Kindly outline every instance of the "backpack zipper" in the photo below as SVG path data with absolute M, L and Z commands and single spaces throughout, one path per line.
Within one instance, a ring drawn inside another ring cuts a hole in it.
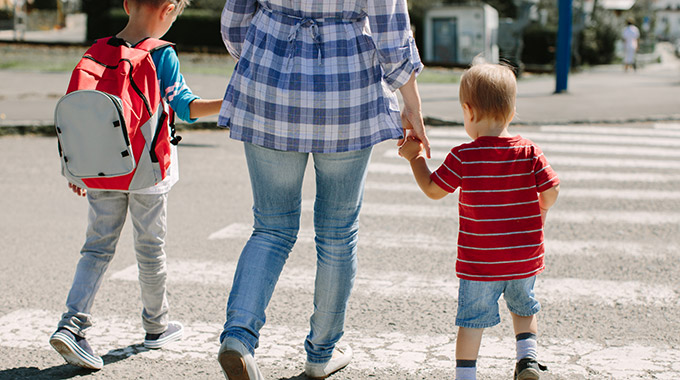
M 150 156 L 152 162 L 156 163 L 158 162 L 158 158 L 155 149 L 157 142 L 161 129 L 164 125 L 165 120 L 167 116 L 166 112 L 162 112 L 161 116 L 159 119 L 154 136 L 154 137 L 151 143 Z
M 150 118 L 153 114 L 149 101 L 133 80 L 132 75 L 132 70 L 133 66 L 131 61 L 128 59 L 122 59 L 118 62 L 126 62 L 130 65 L 129 80 L 131 85 L 140 98 L 142 99 L 149 116 Z M 117 69 L 119 65 L 114 66 L 108 65 L 97 60 L 89 55 L 85 55 L 83 58 L 89 59 L 98 64 L 108 69 Z

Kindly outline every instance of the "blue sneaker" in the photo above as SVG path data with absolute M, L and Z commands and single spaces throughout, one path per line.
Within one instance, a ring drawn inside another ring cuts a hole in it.
M 163 333 L 157 334 L 146 334 L 144 342 L 144 346 L 149 349 L 158 349 L 170 343 L 181 339 L 183 334 L 183 325 L 179 322 L 173 321 L 168 323 L 167 329 Z
M 96 370 L 103 368 L 103 362 L 102 358 L 96 355 L 85 338 L 74 334 L 69 330 L 65 328 L 60 328 L 51 336 L 49 342 L 52 347 L 70 364 L 81 367 Z

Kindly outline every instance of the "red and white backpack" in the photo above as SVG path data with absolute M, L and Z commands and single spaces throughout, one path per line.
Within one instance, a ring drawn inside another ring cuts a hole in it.
M 55 121 L 62 166 L 62 174 L 72 183 L 85 189 L 129 191 L 151 187 L 166 178 L 171 158 L 171 143 L 176 145 L 181 137 L 174 137 L 174 114 L 162 99 L 156 69 L 151 56 L 151 52 L 174 45 L 165 41 L 149 38 L 132 47 L 119 38 L 111 37 L 96 41 L 86 52 L 73 71 L 66 95 L 58 101 L 55 111 Z

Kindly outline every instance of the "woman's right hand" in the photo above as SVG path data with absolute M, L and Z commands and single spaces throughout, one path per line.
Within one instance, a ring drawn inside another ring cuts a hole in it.
M 426 133 L 421 109 L 419 107 L 415 110 L 405 104 L 401 114 L 401 118 L 403 129 L 403 138 L 399 140 L 398 145 L 400 146 L 412 136 L 421 142 L 427 158 L 431 158 L 430 151 L 430 144 Z
M 420 96 L 417 88 L 416 75 L 414 72 L 409 81 L 399 88 L 404 104 L 401 114 L 401 118 L 403 130 L 403 138 L 396 143 L 400 146 L 411 136 L 415 136 L 422 144 L 428 159 L 431 158 L 430 151 L 430 144 L 425 131 L 425 127 L 422 114 Z

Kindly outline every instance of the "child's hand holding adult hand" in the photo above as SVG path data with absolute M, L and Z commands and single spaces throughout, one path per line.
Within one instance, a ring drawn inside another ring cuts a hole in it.
M 404 138 L 398 142 L 398 145 L 402 145 L 402 141 L 406 142 L 410 138 L 414 138 L 418 139 L 424 149 L 425 154 L 427 158 L 430 158 L 430 145 L 425 130 L 424 122 L 420 108 L 410 107 L 407 104 L 401 114 L 401 119 L 404 132 Z
M 398 152 L 400 156 L 404 157 L 407 161 L 411 161 L 415 158 L 423 155 L 423 145 L 421 141 L 412 136 L 410 136 L 405 139 L 404 143 L 400 146 Z

